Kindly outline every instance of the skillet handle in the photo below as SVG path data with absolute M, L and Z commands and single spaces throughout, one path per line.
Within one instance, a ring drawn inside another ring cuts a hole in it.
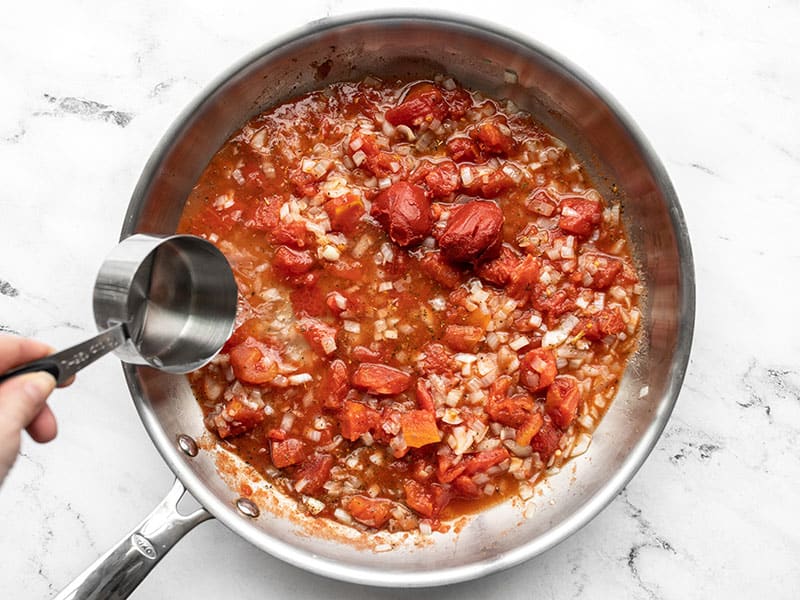
M 181 538 L 198 524 L 210 519 L 212 515 L 202 508 L 184 516 L 177 511 L 177 504 L 186 491 L 178 479 L 162 502 L 132 531 L 112 549 L 102 556 L 56 596 L 53 600 L 86 600 L 105 599 L 114 600 L 127 598 L 158 562 Z

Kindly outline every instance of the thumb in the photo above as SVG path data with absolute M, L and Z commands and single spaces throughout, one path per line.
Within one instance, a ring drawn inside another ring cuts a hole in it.
M 4 382 L 0 387 L 0 483 L 14 462 L 20 447 L 20 436 L 21 430 L 27 427 L 44 408 L 47 397 L 54 388 L 56 383 L 54 378 L 47 373 L 38 372 L 18 376 Z
M 46 400 L 55 387 L 56 382 L 51 374 L 44 372 L 36 372 L 15 377 L 0 385 L 0 436 L 13 431 L 18 431 L 27 427 L 43 408 Z

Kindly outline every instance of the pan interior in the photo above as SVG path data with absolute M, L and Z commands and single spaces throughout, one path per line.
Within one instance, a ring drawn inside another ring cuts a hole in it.
M 569 463 L 562 472 L 548 479 L 526 503 L 508 502 L 473 517 L 457 533 L 435 534 L 423 540 L 388 536 L 366 544 L 362 538 L 344 544 L 333 530 L 313 528 L 298 518 L 285 518 L 288 508 L 275 499 L 271 508 L 254 520 L 241 516 L 233 506 L 239 495 L 224 472 L 237 470 L 237 458 L 203 450 L 195 459 L 180 454 L 175 441 L 180 433 L 200 439 L 205 435 L 201 413 L 185 378 L 142 367 L 125 367 L 131 391 L 144 423 L 164 458 L 188 488 L 218 519 L 260 548 L 301 567 L 339 579 L 384 586 L 435 585 L 473 578 L 517 563 L 551 547 L 585 524 L 610 501 L 641 465 L 663 429 L 677 395 L 688 358 L 693 320 L 693 279 L 690 251 L 680 209 L 664 170 L 626 119 L 586 78 L 543 49 L 473 24 L 445 19 L 400 16 L 325 23 L 261 51 L 241 63 L 190 106 L 163 140 L 145 169 L 131 201 L 123 233 L 174 233 L 186 198 L 208 161 L 225 140 L 253 115 L 269 107 L 332 82 L 360 79 L 367 75 L 427 78 L 445 72 L 466 86 L 497 98 L 510 98 L 564 140 L 589 169 L 596 187 L 608 198 L 620 197 L 631 246 L 648 292 L 643 308 L 643 336 L 612 406 L 598 428 L 588 452 Z

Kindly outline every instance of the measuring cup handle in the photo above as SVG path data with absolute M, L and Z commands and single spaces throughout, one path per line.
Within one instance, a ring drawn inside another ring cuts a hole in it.
M 32 361 L 16 367 L 0 375 L 0 383 L 10 378 L 26 373 L 44 371 L 50 373 L 56 380 L 58 385 L 62 385 L 76 373 L 99 358 L 123 344 L 129 338 L 124 324 L 117 324 L 107 329 L 90 339 L 69 348 L 43 358 Z

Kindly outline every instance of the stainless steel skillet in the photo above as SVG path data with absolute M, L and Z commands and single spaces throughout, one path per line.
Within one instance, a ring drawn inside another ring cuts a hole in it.
M 255 52 L 223 75 L 185 110 L 155 150 L 134 191 L 121 236 L 140 232 L 163 234 L 174 232 L 187 195 L 217 148 L 251 116 L 272 105 L 337 80 L 359 80 L 368 74 L 425 77 L 446 72 L 467 86 L 497 97 L 508 97 L 542 121 L 590 166 L 601 193 L 621 198 L 625 223 L 648 290 L 643 316 L 643 337 L 613 405 L 597 430 L 589 450 L 541 487 L 542 492 L 524 504 L 508 502 L 474 517 L 457 532 L 435 534 L 426 540 L 351 538 L 334 527 L 314 527 L 254 481 L 234 457 L 196 447 L 205 434 L 200 412 L 185 378 L 143 367 L 123 366 L 131 393 L 148 434 L 178 479 L 163 503 L 113 550 L 85 572 L 60 598 L 124 598 L 175 542 L 199 522 L 214 517 L 259 548 L 297 566 L 337 579 L 379 586 L 433 586 L 472 579 L 520 563 L 559 543 L 595 517 L 635 474 L 653 448 L 672 411 L 688 362 L 694 319 L 694 274 L 689 240 L 681 209 L 665 170 L 635 126 L 605 91 L 565 60 L 527 39 L 482 23 L 435 15 L 390 14 L 321 21 Z M 204 508 L 182 517 L 175 507 L 185 487 Z M 256 503 L 239 498 L 237 482 L 242 477 L 258 490 Z

